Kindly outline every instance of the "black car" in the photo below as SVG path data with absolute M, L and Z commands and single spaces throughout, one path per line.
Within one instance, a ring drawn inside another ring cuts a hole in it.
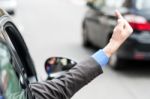
M 134 32 L 128 39 L 121 47 L 116 54 L 113 55 L 110 60 L 109 65 L 116 69 L 122 66 L 121 65 L 121 64 L 124 59 L 131 60 L 150 60 L 150 10 L 150 1 L 148 0 L 95 0 L 92 2 L 87 3 L 88 8 L 89 8 L 85 16 L 82 27 L 83 29 L 83 34 L 82 32 L 83 40 L 83 45 L 87 47 L 93 45 L 97 47 L 103 47 L 108 43 L 111 36 L 112 36 L 113 28 L 115 27 L 116 23 L 115 10 L 118 9 L 123 15 L 125 19 L 129 22 L 132 27 L 134 31 Z
M 35 67 L 27 47 L 25 42 L 23 38 L 15 25 L 12 21 L 10 17 L 6 12 L 1 9 L 0 10 L 0 99 L 35 99 L 34 96 L 32 96 L 30 87 L 29 86 L 30 83 L 33 83 L 38 81 L 38 78 L 36 72 Z M 59 77 L 67 71 L 77 64 L 77 63 L 69 59 L 62 57 L 51 57 L 47 59 L 45 63 L 45 69 L 48 75 L 47 79 L 50 80 Z

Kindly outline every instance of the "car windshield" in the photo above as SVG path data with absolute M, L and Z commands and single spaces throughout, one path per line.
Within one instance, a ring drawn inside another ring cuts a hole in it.
M 145 10 L 150 9 L 150 0 L 136 0 L 135 5 L 135 7 L 139 10 Z
M 94 7 L 98 9 L 101 9 L 101 7 L 105 6 L 103 5 L 114 8 L 118 8 L 122 6 L 124 4 L 125 0 L 95 0 L 93 3 Z
M 14 66 L 12 62 L 12 57 L 9 50 L 7 45 L 3 42 L 0 41 L 0 99 L 27 99 L 25 93 L 25 92 L 22 87 L 18 78 L 20 78 L 19 76 L 14 69 Z
M 133 1 L 132 3 L 132 0 L 94 0 L 93 3 L 94 7 L 98 9 L 100 9 L 103 5 L 114 8 L 118 8 L 122 6 L 127 7 L 127 8 L 132 7 L 134 5 L 136 6 L 134 7 L 138 10 L 145 10 L 150 9 L 150 0 L 133 0 Z M 131 4 L 133 3 L 133 5 Z
M 97 0 L 93 1 L 93 4 L 95 8 L 100 9 L 103 4 L 104 4 L 104 0 Z

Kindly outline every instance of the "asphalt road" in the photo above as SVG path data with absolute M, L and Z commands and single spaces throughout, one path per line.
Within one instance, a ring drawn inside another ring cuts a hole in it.
M 94 50 L 87 49 L 83 48 L 81 42 L 82 42 L 81 35 L 81 24 L 86 8 L 82 3 L 75 2 L 75 0 L 37 0 L 19 0 L 19 4 L 16 16 L 12 17 L 16 20 L 15 21 L 19 27 L 26 41 L 34 61 L 36 65 L 37 73 L 38 71 L 39 78 L 44 79 L 46 75 L 44 69 L 44 62 L 48 57 L 53 56 L 61 56 L 68 57 L 77 61 L 78 62 L 93 54 Z M 115 71 L 109 68 L 108 67 L 104 68 L 104 74 L 98 77 L 87 86 L 86 86 L 71 99 L 150 99 L 150 68 L 148 68 L 150 65 L 145 64 L 145 62 L 141 62 L 143 63 L 137 64 L 129 65 L 126 70 L 119 71 Z M 139 66 L 139 69 L 135 68 Z M 134 68 L 130 68 L 134 66 Z

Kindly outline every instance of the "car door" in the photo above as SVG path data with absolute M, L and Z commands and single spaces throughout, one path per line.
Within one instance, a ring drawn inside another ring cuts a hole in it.
M 100 11 L 102 14 L 103 15 L 99 16 L 99 22 L 102 29 L 98 35 L 97 35 L 100 39 L 99 38 L 99 42 L 102 42 L 102 47 L 103 47 L 107 44 L 109 39 L 110 39 L 112 32 L 113 34 L 113 29 L 116 24 L 116 19 L 115 12 L 117 3 L 118 5 L 119 0 L 105 0 L 104 2 L 104 6 L 101 7 Z
M 90 13 L 90 18 L 88 18 L 88 29 L 89 37 L 91 37 L 90 39 L 96 46 L 103 47 L 107 44 L 109 38 L 112 32 L 112 25 L 114 26 L 116 24 L 115 15 L 115 10 L 111 9 L 110 8 L 108 4 L 108 3 L 112 1 L 110 0 L 95 0 L 95 3 L 94 1 L 93 5 L 95 9 L 88 13 Z
M 99 34 L 98 37 L 100 37 L 100 41 L 99 42 L 101 41 L 103 44 L 104 47 L 108 42 L 108 41 L 110 38 L 113 32 L 113 30 L 115 26 L 117 23 L 117 18 L 115 14 L 116 9 L 117 9 L 123 14 L 127 12 L 127 8 L 126 10 L 125 7 L 122 7 L 125 1 L 126 0 L 105 0 L 104 6 L 100 8 L 101 13 L 102 13 L 104 14 L 100 16 L 99 19 L 99 23 L 101 23 L 101 28 L 103 28 L 102 33 L 103 31 L 103 35 Z
M 87 13 L 86 23 L 87 27 L 88 36 L 91 42 L 95 45 L 101 47 L 101 45 L 103 41 L 101 42 L 99 42 L 101 37 L 102 37 L 104 28 L 102 27 L 100 21 L 99 22 L 99 17 L 103 16 L 102 15 L 102 14 L 99 9 L 104 5 L 104 0 L 96 0 L 92 3 L 92 7 L 90 6 L 89 5 L 90 9 Z
M 14 53 L 18 56 L 18 60 L 19 58 L 21 65 L 22 63 L 23 68 L 22 68 L 27 75 L 28 78 L 30 82 L 34 82 L 37 81 L 37 77 L 34 64 L 30 55 L 27 47 L 23 38 L 14 23 L 12 22 L 10 17 L 2 10 L 0 10 L 1 13 L 3 13 L 3 15 L 1 15 L 0 20 L 1 31 L 7 43 L 15 50 Z
M 6 41 L 2 34 L 0 32 L 0 99 L 32 99 L 32 94 L 31 94 L 29 86 L 28 87 L 28 82 L 27 78 L 24 73 L 21 67 L 22 67 L 20 63 L 20 62 L 15 54 L 13 49 L 11 47 Z

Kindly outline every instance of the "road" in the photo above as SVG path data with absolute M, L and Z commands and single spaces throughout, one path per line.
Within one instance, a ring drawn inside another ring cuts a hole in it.
M 90 56 L 95 52 L 92 50 L 83 48 L 81 42 L 82 42 L 81 35 L 81 24 L 86 8 L 82 3 L 74 3 L 74 1 L 64 0 L 18 0 L 19 4 L 16 16 L 12 17 L 16 20 L 15 21 L 19 27 L 26 41 L 36 66 L 37 71 L 40 78 L 43 79 L 45 78 L 46 74 L 44 70 L 44 62 L 48 57 L 53 56 L 61 56 L 68 57 L 77 61 L 78 62 L 85 59 L 85 58 Z M 74 96 L 72 99 L 150 99 L 150 69 L 142 69 L 130 68 L 126 70 L 119 71 L 115 71 L 107 67 L 104 70 L 104 74 L 98 77 L 91 83 L 86 86 L 76 94 Z M 143 68 L 143 63 L 138 67 L 142 66 Z

